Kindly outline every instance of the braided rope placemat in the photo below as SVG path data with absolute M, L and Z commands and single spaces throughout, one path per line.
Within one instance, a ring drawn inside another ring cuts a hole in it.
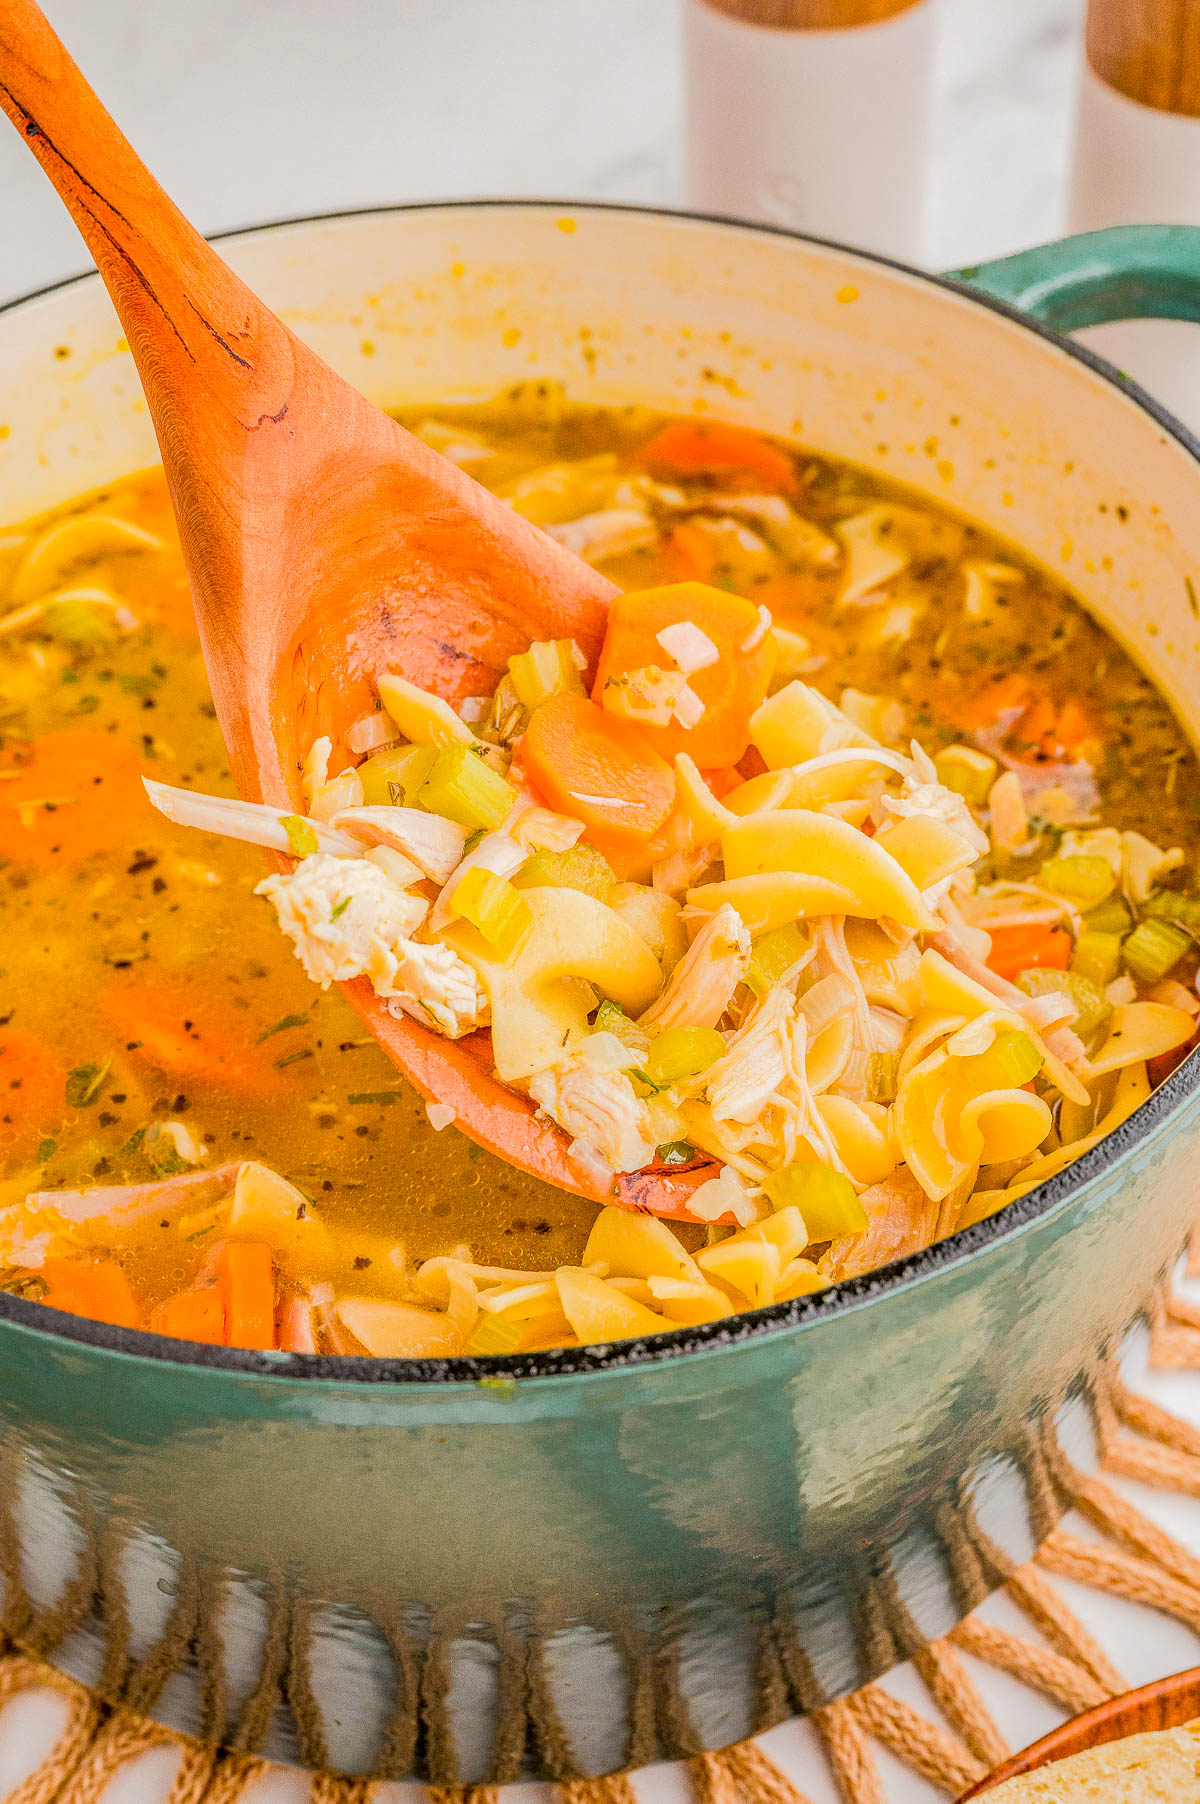
M 1075 1615 L 1052 1580 L 1063 1579 L 1172 1617 L 1200 1636 L 1200 1560 L 1109 1484 L 1113 1477 L 1200 1499 L 1200 1430 L 1130 1388 L 1112 1364 L 1096 1395 L 1102 1471 L 1093 1478 L 1074 1470 L 1059 1450 L 1044 1464 L 1045 1522 L 1056 1523 L 1065 1496 L 1098 1538 L 1086 1540 L 1063 1525 L 1049 1527 L 1031 1561 L 1018 1568 L 977 1522 L 961 1556 L 975 1568 L 961 1573 L 966 1594 L 981 1597 L 996 1584 L 1029 1625 L 1029 1635 L 1011 1632 L 974 1612 L 941 1640 L 926 1646 L 895 1593 L 881 1593 L 872 1627 L 885 1655 L 878 1667 L 909 1661 L 925 1687 L 928 1707 L 920 1711 L 877 1683 L 812 1714 L 827 1759 L 845 1804 L 889 1804 L 875 1749 L 883 1749 L 949 1799 L 956 1798 L 1012 1752 L 970 1673 L 964 1654 L 1013 1679 L 1072 1716 L 1130 1688 L 1095 1637 Z M 181 1751 L 165 1804 L 236 1804 L 273 1768 L 257 1755 L 211 1748 L 148 1721 L 128 1706 L 111 1708 L 36 1656 L 18 1629 L 0 1643 L 0 1712 L 21 1694 L 53 1692 L 64 1702 L 62 1727 L 51 1751 L 10 1793 L 4 1804 L 96 1804 L 118 1771 L 160 1747 Z M 698 1804 L 812 1804 L 756 1740 L 700 1755 L 685 1763 Z M 1151 1324 L 1150 1366 L 1160 1371 L 1200 1371 L 1200 1308 L 1167 1286 Z M 554 1788 L 557 1804 L 638 1804 L 627 1773 L 602 1778 L 566 1780 Z M 380 1782 L 319 1773 L 309 1776 L 309 1804 L 367 1804 Z M 415 1788 L 433 1804 L 498 1804 L 498 1786 Z M 1187 1276 L 1200 1278 L 1200 1230 L 1189 1254 Z

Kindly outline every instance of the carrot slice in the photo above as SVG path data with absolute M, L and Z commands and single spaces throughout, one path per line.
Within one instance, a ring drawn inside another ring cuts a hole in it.
M 713 535 L 694 522 L 685 520 L 675 527 L 665 547 L 668 558 L 677 565 L 680 578 L 707 581 L 712 575 L 717 560 L 717 545 Z
M 687 681 L 705 708 L 695 727 L 638 725 L 648 744 L 666 760 L 686 752 L 701 769 L 736 764 L 744 755 L 750 740 L 750 717 L 765 697 L 776 662 L 776 647 L 770 632 L 763 632 L 757 606 L 743 598 L 698 582 L 686 582 L 617 596 L 611 604 L 592 697 L 600 704 L 607 684 L 645 667 L 673 668 L 673 659 L 656 638 L 663 629 L 683 623 L 693 623 L 717 647 L 717 661 L 690 674 Z
M 122 1327 L 132 1328 L 140 1325 L 141 1315 L 127 1278 L 121 1267 L 112 1261 L 52 1258 L 45 1261 L 40 1273 L 47 1287 L 43 1301 L 48 1305 L 68 1313 Z
M 522 762 L 529 776 L 552 808 L 584 820 L 590 837 L 625 849 L 647 843 L 664 821 L 674 801 L 674 773 L 647 742 L 640 729 L 609 714 L 582 696 L 563 690 L 533 711 L 521 743 Z
M 954 711 L 954 717 L 960 725 L 973 729 L 984 730 L 998 726 L 1002 714 L 1026 708 L 1031 700 L 1031 693 L 1027 681 L 1015 672 L 1001 674 L 997 672 L 988 683 L 972 697 L 964 699 Z
M 65 1112 L 65 1069 L 56 1052 L 34 1035 L 10 1029 L 0 1030 L 0 1154 L 23 1155 L 33 1150 L 42 1136 L 61 1127 Z
M 987 964 L 999 976 L 1014 980 L 1023 970 L 1038 968 L 1065 969 L 1069 963 L 1073 944 L 1070 934 L 1061 928 L 1036 923 L 994 928 L 990 930 L 992 945 Z
M 739 472 L 751 473 L 773 488 L 792 491 L 797 487 L 794 463 L 788 454 L 761 434 L 740 426 L 717 421 L 681 420 L 668 423 L 640 448 L 634 461 L 641 466 L 678 475 Z
M 121 1046 L 135 1058 L 183 1079 L 210 1084 L 228 1092 L 266 1097 L 283 1095 L 287 1079 L 273 1067 L 278 1043 L 269 1041 L 261 1047 L 255 1043 L 257 1022 L 246 1011 L 236 1010 L 223 999 L 202 994 L 203 977 L 191 984 L 176 977 L 160 983 L 119 982 L 101 998 L 101 1007 L 121 1034 Z
M 111 851 L 131 838 L 150 812 L 142 787 L 138 756 L 133 746 L 113 735 L 77 729 L 50 732 L 7 753 L 0 774 L 0 842 L 7 858 L 42 867 L 76 863 L 98 852 Z
M 225 1345 L 225 1320 L 220 1291 L 215 1285 L 183 1292 L 157 1306 L 152 1313 L 149 1326 L 153 1332 L 179 1339 L 204 1344 Z
M 275 1346 L 275 1279 L 272 1249 L 264 1243 L 229 1241 L 221 1248 L 217 1261 L 218 1290 L 223 1311 L 226 1345 L 251 1349 L 269 1349 Z

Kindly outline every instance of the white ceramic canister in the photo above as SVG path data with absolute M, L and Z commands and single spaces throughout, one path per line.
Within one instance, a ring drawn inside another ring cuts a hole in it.
M 686 0 L 686 115 L 688 200 L 700 210 L 785 226 L 914 261 L 923 259 L 926 153 L 933 51 L 934 0 Z
M 1200 0 L 1089 0 L 1070 196 L 1070 228 L 1075 231 L 1142 222 L 1200 225 Z M 1195 430 L 1200 432 L 1200 333 L 1192 323 L 1146 320 L 1094 328 L 1079 336 L 1129 372 Z

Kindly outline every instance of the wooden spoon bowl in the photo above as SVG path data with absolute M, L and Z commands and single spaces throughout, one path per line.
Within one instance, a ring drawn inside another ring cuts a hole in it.
M 0 12 L 0 100 L 74 217 L 112 297 L 143 382 L 175 508 L 215 704 L 239 791 L 287 811 L 302 810 L 300 764 L 316 737 L 330 736 L 337 770 L 346 728 L 374 707 L 376 673 L 392 670 L 454 702 L 493 691 L 510 655 L 538 638 L 574 637 L 594 667 L 614 586 L 414 437 L 332 371 L 251 293 L 175 207 L 120 132 L 32 0 L 7 0 Z M 459 1126 L 479 1143 L 540 1178 L 585 1195 L 599 1194 L 568 1161 L 566 1137 L 493 1078 L 486 1039 L 449 1043 L 407 1018 L 396 1020 L 361 979 L 344 987 L 352 1003 L 396 1065 L 425 1098 L 453 1106 Z M 639 1201 L 673 1214 L 696 1180 L 639 1179 Z
M 964 1795 L 959 1804 L 984 1797 L 1005 1780 L 1040 1769 L 1069 1756 L 1137 1734 L 1180 1727 L 1200 1716 L 1200 1666 L 1124 1694 L 1071 1719 L 1004 1763 Z

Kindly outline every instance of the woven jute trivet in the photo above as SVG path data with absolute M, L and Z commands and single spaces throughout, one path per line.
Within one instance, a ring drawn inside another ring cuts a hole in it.
M 1128 1387 L 1111 1367 L 1097 1407 L 1103 1469 L 1093 1478 L 1064 1466 L 1061 1452 L 1046 1480 L 1068 1496 L 1097 1538 L 1086 1540 L 1063 1525 L 1052 1528 L 1029 1563 L 1018 1569 L 976 1522 L 965 1555 L 977 1564 L 973 1594 L 980 1597 L 1002 1578 L 1002 1591 L 1027 1621 L 1029 1634 L 1016 1634 L 972 1613 L 943 1639 L 925 1647 L 896 1596 L 880 1598 L 878 1627 L 895 1662 L 911 1661 L 927 1692 L 927 1710 L 918 1710 L 875 1683 L 813 1714 L 826 1756 L 846 1804 L 888 1804 L 875 1749 L 885 1750 L 952 1800 L 1012 1752 L 972 1679 L 963 1653 L 1011 1677 L 1072 1715 L 1127 1690 L 1128 1683 L 1052 1582 L 1059 1577 L 1175 1618 L 1200 1635 L 1200 1561 L 1109 1484 L 1111 1476 L 1200 1499 L 1200 1431 Z M 96 1804 L 119 1769 L 156 1747 L 181 1750 L 167 1804 L 236 1804 L 270 1768 L 252 1753 L 213 1749 L 142 1718 L 131 1695 L 120 1709 L 109 1708 L 37 1656 L 48 1644 L 44 1619 L 25 1633 L 9 1609 L 10 1636 L 0 1643 L 0 1743 L 4 1735 L 4 1708 L 20 1693 L 53 1691 L 65 1701 L 63 1727 L 49 1756 L 12 1791 L 4 1804 Z M 757 1742 L 750 1740 L 714 1753 L 698 1753 L 686 1766 L 698 1804 L 811 1804 Z M 1200 1309 L 1167 1287 L 1151 1324 L 1150 1365 L 1159 1370 L 1200 1370 Z M 555 1787 L 556 1804 L 637 1804 L 628 1774 L 567 1780 Z M 310 1778 L 310 1804 L 370 1804 L 376 1782 L 316 1772 Z M 430 1804 L 497 1804 L 499 1787 L 426 1788 Z M 239 1736 L 243 1746 L 255 1746 L 252 1697 Z M 1188 1276 L 1200 1278 L 1200 1230 L 1189 1253 Z M 176 1606 L 177 1621 L 191 1620 L 183 1595 Z M 320 1737 L 304 1753 L 319 1767 Z M 292 1701 L 301 1722 L 310 1714 L 299 1696 Z M 170 1669 L 159 1660 L 157 1686 Z M 537 1675 L 524 1675 L 531 1694 Z

